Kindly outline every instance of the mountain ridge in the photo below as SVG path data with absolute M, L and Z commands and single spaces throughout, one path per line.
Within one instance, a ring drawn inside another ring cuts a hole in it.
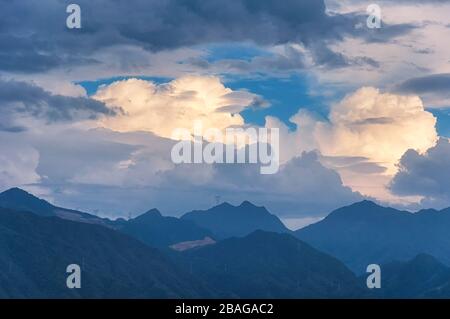
M 116 227 L 121 221 L 114 221 L 107 218 L 101 218 L 92 214 L 71 209 L 64 208 L 56 206 L 43 199 L 39 198 L 32 194 L 22 189 L 15 187 L 17 188 L 12 188 L 0 193 L 0 207 L 6 208 L 19 211 L 27 211 L 45 217 L 55 216 L 63 219 L 102 225 L 108 227 Z
M 125 222 L 122 227 L 119 228 L 120 231 L 133 237 L 151 246 L 160 248 L 164 248 L 184 242 L 201 240 L 207 237 L 212 238 L 216 237 L 211 231 L 191 221 L 169 216 L 164 216 L 156 209 L 152 209 L 147 212 Z
M 354 271 L 358 273 L 364 272 L 367 265 L 372 263 L 383 264 L 396 260 L 406 261 L 421 253 L 431 254 L 446 264 L 450 266 L 450 257 L 447 253 L 450 249 L 450 210 L 446 209 L 436 212 L 424 212 L 414 213 L 381 206 L 369 201 L 364 201 L 336 209 L 321 221 L 293 232 L 297 237 L 309 243 L 315 247 L 336 257 L 341 260 Z
M 70 221 L 55 217 L 46 217 L 27 212 L 15 211 L 10 209 L 0 208 L 0 266 L 4 271 L 0 272 L 0 298 L 169 298 L 209 296 L 214 294 L 199 281 L 195 279 L 159 251 L 144 244 L 133 238 L 109 228 L 98 225 Z M 82 274 L 80 289 L 67 289 L 66 284 L 66 266 L 74 263 L 80 265 Z
M 182 253 L 186 267 L 190 267 L 195 274 L 208 283 L 224 297 L 241 298 L 301 298 L 350 297 L 363 293 L 356 277 L 348 268 L 335 258 L 319 251 L 289 234 L 269 232 L 258 230 L 244 237 L 234 237 L 218 242 L 214 245 L 188 251 Z
M 225 202 L 206 210 L 195 210 L 182 215 L 180 219 L 190 220 L 203 227 L 209 229 L 221 239 L 232 237 L 241 237 L 249 234 L 257 230 L 263 230 L 284 233 L 291 233 L 277 216 L 271 213 L 263 206 L 257 206 L 247 201 L 243 201 L 240 205 L 235 206 Z
M 381 289 L 377 289 L 374 296 L 380 298 L 450 298 L 450 268 L 443 264 L 431 255 L 422 253 L 407 261 L 396 261 L 381 266 L 382 272 L 381 277 L 382 282 Z

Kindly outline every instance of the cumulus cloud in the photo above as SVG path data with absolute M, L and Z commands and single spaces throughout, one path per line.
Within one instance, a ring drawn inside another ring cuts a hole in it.
M 357 201 L 364 197 L 344 186 L 338 174 L 332 170 L 324 167 L 318 160 L 317 155 L 313 153 L 305 153 L 282 166 L 278 174 L 261 176 L 258 165 L 244 164 L 219 164 L 215 165 L 199 164 L 184 164 L 179 166 L 161 169 L 151 161 L 151 157 L 144 156 L 134 159 L 134 164 L 124 168 L 122 173 L 115 169 L 109 175 L 117 176 L 121 174 L 128 175 L 121 183 L 104 183 L 112 178 L 102 174 L 93 174 L 91 179 L 67 178 L 70 182 L 62 184 L 52 184 L 52 180 L 47 180 L 42 184 L 51 189 L 59 189 L 56 198 L 61 205 L 81 208 L 88 211 L 100 210 L 104 214 L 119 216 L 131 212 L 135 214 L 146 210 L 150 207 L 157 207 L 168 214 L 179 215 L 192 209 L 207 208 L 214 204 L 217 196 L 222 200 L 237 204 L 246 199 L 260 205 L 265 205 L 268 209 L 282 217 L 301 218 L 312 216 L 323 216 L 337 207 Z M 327 194 L 322 201 L 315 200 L 317 194 Z M 80 175 L 75 172 L 66 172 L 69 176 Z
M 450 206 L 450 186 L 448 181 L 450 180 L 450 166 L 449 162 L 450 154 L 450 144 L 449 140 L 445 138 L 441 138 L 437 144 L 426 152 L 422 154 L 414 150 L 408 150 L 402 157 L 399 164 L 399 170 L 393 179 L 390 185 L 390 189 L 396 194 L 404 196 L 407 195 L 422 196 L 424 205 L 432 205 L 437 208 L 439 206 Z
M 322 0 L 296 0 L 276 1 L 236 0 L 184 1 L 174 0 L 134 1 L 133 6 L 123 1 L 79 1 L 82 11 L 82 30 L 65 29 L 66 3 L 54 0 L 43 0 L 38 2 L 6 1 L 0 13 L 0 69 L 12 78 L 31 79 L 51 92 L 28 82 L 0 80 L 0 148 L 0 188 L 36 184 L 49 189 L 59 204 L 89 210 L 101 209 L 120 215 L 158 206 L 168 213 L 178 214 L 186 210 L 211 206 L 217 194 L 234 203 L 251 200 L 285 216 L 318 216 L 340 206 L 360 199 L 361 195 L 342 184 L 382 199 L 391 199 L 386 186 L 401 164 L 391 188 L 396 195 L 447 200 L 442 182 L 433 172 L 432 180 L 407 188 L 410 176 L 420 175 L 417 168 L 426 162 L 445 168 L 434 156 L 436 139 L 435 118 L 424 109 L 421 98 L 401 94 L 419 94 L 425 99 L 447 96 L 448 46 L 442 39 L 449 31 L 445 8 L 436 11 L 434 0 L 432 6 L 389 6 L 383 0 L 383 7 L 390 10 L 380 31 L 357 27 L 365 24 L 367 3 L 360 2 L 362 10 L 343 5 L 331 13 Z M 282 166 L 278 175 L 261 176 L 257 165 L 202 165 L 176 166 L 169 160 L 173 128 L 192 128 L 194 120 L 202 120 L 204 127 L 246 126 L 239 112 L 249 108 L 266 107 L 268 102 L 251 92 L 230 90 L 215 76 L 183 76 L 163 85 L 136 79 L 120 81 L 101 87 L 93 98 L 86 97 L 82 89 L 71 82 L 120 75 L 148 74 L 172 77 L 195 72 L 218 74 L 225 72 L 284 74 L 314 67 L 320 77 L 345 86 L 354 81 L 358 83 L 397 83 L 412 78 L 398 86 L 397 94 L 383 93 L 372 87 L 362 88 L 331 107 L 329 119 L 318 118 L 309 112 L 301 111 L 290 120 L 298 127 L 293 132 L 276 117 L 266 118 L 266 127 L 280 128 Z M 236 42 L 247 43 L 264 52 L 248 59 L 223 59 L 202 54 L 210 43 L 226 43 L 232 47 Z M 87 120 L 106 129 L 87 130 L 70 122 Z M 428 70 L 443 73 L 424 77 L 420 73 Z M 327 194 L 319 202 L 316 194 Z M 423 28 L 416 28 L 420 19 Z M 436 148 L 443 149 L 440 141 Z
M 433 115 L 425 110 L 420 98 L 416 96 L 405 96 L 381 92 L 374 88 L 366 87 L 358 90 L 354 93 L 346 97 L 331 110 L 329 123 L 319 123 L 316 132 L 320 150 L 326 155 L 337 156 L 363 156 L 374 162 L 386 166 L 389 172 L 393 172 L 396 164 L 406 150 L 411 148 L 423 152 L 436 143 L 437 137 L 435 126 L 436 120 Z
M 376 186 L 384 189 L 395 169 L 395 165 L 405 151 L 411 148 L 423 153 L 436 142 L 435 118 L 424 110 L 420 98 L 385 93 L 373 88 L 363 88 L 348 96 L 332 107 L 328 121 L 316 118 L 306 111 L 301 111 L 290 120 L 297 125 L 297 130 L 291 131 L 276 118 L 267 118 L 266 126 L 280 128 L 282 166 L 276 175 L 261 176 L 258 165 L 174 165 L 170 159 L 170 151 L 175 141 L 170 139 L 173 129 L 179 127 L 191 128 L 194 120 L 204 119 L 204 126 L 221 128 L 246 125 L 241 116 L 236 113 L 248 107 L 261 106 L 261 97 L 245 91 L 234 91 L 225 87 L 217 77 L 188 76 L 163 84 L 135 79 L 119 81 L 103 87 L 96 93 L 94 102 L 106 109 L 105 115 L 113 108 L 120 107 L 121 111 L 114 116 L 101 117 L 94 123 L 102 123 L 106 129 L 90 129 L 68 125 L 61 125 L 48 121 L 26 131 L 16 131 L 14 141 L 33 163 L 26 162 L 7 153 L 2 160 L 11 176 L 7 178 L 4 172 L 2 185 L 36 183 L 51 190 L 59 204 L 68 205 L 78 202 L 77 207 L 89 210 L 100 209 L 118 214 L 124 211 L 135 211 L 147 205 L 159 207 L 173 214 L 181 213 L 183 207 L 196 208 L 203 203 L 206 208 L 217 194 L 232 202 L 251 200 L 287 217 L 321 215 L 341 205 L 348 204 L 363 197 L 344 185 L 350 185 L 355 190 L 364 190 L 365 194 L 374 195 L 370 188 Z M 53 105 L 52 95 L 33 86 L 30 94 L 22 97 L 21 107 L 27 110 L 28 102 L 32 113 L 35 109 L 33 102 L 47 110 Z M 17 103 L 18 96 L 5 93 L 3 99 L 9 103 Z M 129 205 L 123 199 L 130 192 L 137 202 Z M 317 193 L 326 193 L 327 197 L 319 202 L 315 200 Z M 14 133 L 2 132 L 1 145 L 7 145 L 6 135 Z M 79 99 L 66 97 L 70 106 Z M 113 198 L 106 196 L 108 189 L 114 194 Z M 42 95 L 48 98 L 34 99 L 30 97 Z M 96 188 L 107 197 L 97 196 Z M 175 203 L 171 200 L 175 196 L 182 201 Z M 92 191 L 95 196 L 87 194 L 86 190 Z M 310 153 L 316 149 L 321 153 Z
M 385 187 L 389 180 L 397 171 L 397 163 L 405 152 L 409 149 L 414 149 L 421 153 L 434 146 L 438 138 L 435 126 L 436 120 L 434 116 L 425 110 L 420 98 L 416 96 L 406 96 L 381 92 L 376 88 L 364 87 L 347 96 L 340 102 L 332 106 L 328 121 L 318 119 L 306 111 L 301 111 L 290 120 L 297 125 L 297 131 L 291 132 L 286 129 L 281 129 L 282 139 L 290 142 L 286 147 L 284 160 L 302 151 L 315 149 L 319 150 L 324 157 L 329 157 L 324 162 L 340 172 L 345 183 L 366 194 L 387 199 L 389 195 Z M 267 126 L 283 125 L 270 117 Z M 339 158 L 340 162 L 330 161 L 330 158 Z M 342 159 L 346 159 L 346 163 L 342 166 Z
M 278 173 L 271 175 L 262 175 L 259 170 L 259 166 L 254 164 L 218 164 L 210 166 L 206 165 L 182 165 L 164 172 L 164 181 L 161 185 L 165 187 L 179 188 L 177 190 L 188 205 L 193 206 L 208 199 L 212 200 L 216 195 L 220 195 L 221 199 L 237 204 L 245 200 L 264 205 L 270 210 L 283 217 L 290 217 L 301 218 L 307 216 L 324 216 L 336 207 L 357 201 L 363 198 L 360 194 L 343 185 L 340 176 L 333 170 L 325 167 L 319 162 L 318 155 L 314 152 L 305 152 L 282 165 Z M 328 194 L 319 201 L 315 200 L 318 194 Z M 187 199 L 194 195 L 194 199 Z
M 163 137 L 172 133 L 172 128 L 180 126 L 190 127 L 193 120 L 203 119 L 206 125 L 220 128 L 245 124 L 240 116 L 230 112 L 238 112 L 247 107 L 262 107 L 266 104 L 260 97 L 245 91 L 233 91 L 227 88 L 216 77 L 184 77 L 163 85 L 136 79 L 118 82 L 102 88 L 95 97 L 104 101 L 91 100 L 102 107 L 107 114 L 119 104 L 123 109 L 110 121 L 132 125 L 121 129 L 111 125 L 116 131 L 108 129 L 89 129 L 88 125 L 72 125 L 69 107 L 78 108 L 76 102 L 87 98 L 60 97 L 54 100 L 55 96 L 33 85 L 11 81 L 10 92 L 4 89 L 3 100 L 15 106 L 18 111 L 46 119 L 14 133 L 0 132 L 0 146 L 5 150 L 1 162 L 5 168 L 1 175 L 2 188 L 14 186 L 38 187 L 62 205 L 78 203 L 72 207 L 93 211 L 99 210 L 120 215 L 125 211 L 135 211 L 136 207 L 144 208 L 144 205 L 166 207 L 172 213 L 179 213 L 186 207 L 193 209 L 203 202 L 196 194 L 210 194 L 212 189 L 226 192 L 229 186 L 228 177 L 216 172 L 221 169 L 210 165 L 190 166 L 183 169 L 174 165 L 170 158 L 171 148 L 176 141 Z M 121 205 L 114 198 L 122 198 L 131 192 L 137 201 L 131 204 Z M 235 188 L 239 185 L 239 178 L 248 168 L 233 167 Z M 90 195 L 84 192 L 88 190 L 110 190 L 113 198 L 98 196 L 99 192 L 95 191 Z M 173 195 L 186 198 L 186 202 L 173 203 Z M 50 117 L 52 108 L 63 113 Z M 259 168 L 254 167 L 252 173 L 259 177 Z M 235 194 L 229 193 L 229 200 L 235 199 Z M 24 94 L 18 94 L 19 87 Z M 106 116 L 101 122 L 108 122 Z M 13 139 L 15 152 L 11 147 Z M 245 182 L 255 182 L 253 178 Z
M 302 139 L 311 148 L 317 148 L 325 156 L 363 157 L 373 162 L 384 166 L 391 172 L 395 171 L 395 166 L 405 151 L 411 148 L 423 152 L 434 145 L 437 140 L 437 133 L 435 128 L 436 120 L 433 115 L 425 110 L 420 98 L 416 96 L 406 96 L 380 92 L 380 90 L 370 87 L 364 87 L 346 96 L 343 100 L 332 106 L 328 121 L 322 121 L 303 110 L 290 119 L 299 129 L 293 133 L 301 143 Z
M 361 195 L 344 186 L 338 174 L 320 163 L 316 153 L 301 154 L 281 166 L 279 172 L 273 175 L 260 175 L 260 164 L 187 164 L 175 165 L 170 158 L 171 147 L 177 142 L 148 132 L 118 132 L 107 129 L 93 129 L 52 124 L 17 133 L 0 132 L 0 147 L 5 150 L 0 157 L 0 190 L 13 186 L 38 187 L 39 191 L 59 205 L 112 216 L 127 216 L 129 212 L 136 214 L 153 207 L 158 207 L 167 214 L 178 215 L 193 209 L 209 207 L 215 203 L 215 196 L 220 195 L 222 200 L 237 204 L 246 199 L 264 206 L 283 217 L 301 218 L 313 215 L 322 216 L 335 208 L 362 199 Z M 328 195 L 321 201 L 314 200 L 320 192 Z
M 246 91 L 234 91 L 225 87 L 217 77 L 209 76 L 185 76 L 161 85 L 146 80 L 130 79 L 116 82 L 100 88 L 93 98 L 111 107 L 120 107 L 124 112 L 114 117 L 101 118 L 100 122 L 103 126 L 120 132 L 135 131 L 148 131 L 164 137 L 171 137 L 175 129 L 180 128 L 192 129 L 195 121 L 201 121 L 204 128 L 217 128 L 221 130 L 231 126 L 244 126 L 244 120 L 238 113 L 248 107 L 260 107 L 265 105 L 264 101 L 259 96 Z

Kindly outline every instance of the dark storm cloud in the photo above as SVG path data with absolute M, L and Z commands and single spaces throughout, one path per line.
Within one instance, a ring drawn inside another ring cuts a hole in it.
M 81 97 L 72 97 L 52 94 L 38 86 L 29 83 L 17 81 L 0 79 L 0 111 L 2 115 L 0 122 L 0 130 L 13 132 L 25 130 L 24 128 L 14 124 L 16 116 L 30 116 L 34 118 L 41 118 L 48 122 L 67 121 L 83 119 L 94 119 L 101 114 L 108 115 L 114 115 L 116 111 L 108 108 L 102 103 L 89 98 Z
M 65 27 L 67 1 L 48 0 L 36 1 L 3 1 L 0 13 L 0 70 L 15 72 L 38 72 L 61 66 L 74 66 L 78 64 L 97 63 L 88 57 L 95 51 L 112 45 L 125 44 L 137 45 L 145 49 L 155 51 L 199 44 L 236 41 L 251 41 L 260 45 L 270 45 L 296 42 L 312 48 L 319 62 L 326 65 L 338 66 L 345 63 L 345 57 L 326 48 L 329 42 L 338 41 L 347 35 L 353 35 L 370 38 L 368 30 L 355 30 L 355 24 L 365 22 L 366 16 L 358 16 L 354 14 L 328 15 L 324 12 L 326 8 L 323 0 L 236 0 L 232 1 L 220 0 L 147 0 L 121 1 L 98 0 L 94 1 L 82 0 L 77 1 L 81 8 L 82 28 L 70 30 Z M 409 31 L 413 27 L 409 25 L 383 26 L 376 36 L 377 41 L 383 41 L 389 38 Z
M 282 53 L 276 53 L 266 56 L 256 56 L 250 60 L 236 59 L 226 59 L 210 62 L 206 59 L 200 58 L 189 59 L 185 62 L 200 68 L 213 70 L 215 68 L 221 70 L 227 70 L 247 73 L 253 73 L 268 72 L 274 74 L 278 72 L 282 73 L 286 71 L 296 71 L 303 70 L 308 67 L 307 56 L 301 51 L 290 45 L 285 45 Z M 350 58 L 342 54 L 330 50 L 325 44 L 321 44 L 319 49 L 316 44 L 309 47 L 311 53 L 315 64 L 329 68 L 338 68 L 351 66 L 377 68 L 380 66 L 379 62 L 371 58 L 362 56 Z
M 448 93 L 450 90 L 450 72 L 445 74 L 435 74 L 416 78 L 410 79 L 400 84 L 397 89 L 398 91 L 406 93 L 414 93 L 418 94 L 429 93 Z
M 450 73 L 445 74 L 434 74 L 426 76 L 414 78 L 408 80 L 395 86 L 394 89 L 400 93 L 413 94 L 417 94 L 423 99 L 425 104 L 431 106 L 448 107 L 449 103 L 450 95 Z
M 2 132 L 15 133 L 19 133 L 27 130 L 26 129 L 26 128 L 22 126 L 14 126 L 8 125 L 3 119 L 1 120 L 0 121 L 0 131 Z
M 390 187 L 393 193 L 400 195 L 413 195 L 424 196 L 430 200 L 436 200 L 450 204 L 450 163 L 449 159 L 450 155 L 450 142 L 446 139 L 442 138 L 435 147 L 431 148 L 424 154 L 420 154 L 414 150 L 410 150 L 405 153 L 401 159 L 400 164 L 400 169 L 392 181 Z

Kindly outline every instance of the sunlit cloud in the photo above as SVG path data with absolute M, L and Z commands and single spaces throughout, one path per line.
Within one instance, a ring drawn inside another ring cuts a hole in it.
M 125 112 L 113 117 L 103 117 L 98 124 L 107 128 L 121 132 L 138 131 L 152 132 L 159 136 L 170 138 L 173 134 L 174 130 L 178 128 L 184 128 L 191 129 L 196 121 L 201 121 L 204 128 L 216 128 L 220 130 L 233 126 L 244 126 L 244 120 L 239 113 L 246 108 L 261 104 L 260 97 L 247 91 L 235 91 L 224 86 L 218 77 L 208 76 L 185 76 L 164 84 L 156 84 L 150 81 L 135 79 L 130 79 L 116 82 L 100 88 L 93 98 L 104 103 L 112 108 L 119 107 Z

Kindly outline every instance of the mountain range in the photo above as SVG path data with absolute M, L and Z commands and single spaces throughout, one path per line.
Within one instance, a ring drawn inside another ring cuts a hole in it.
M 237 206 L 224 203 L 207 210 L 190 212 L 179 218 L 164 216 L 157 210 L 153 209 L 135 218 L 111 220 L 87 213 L 55 206 L 22 190 L 16 188 L 0 193 L 0 298 L 214 298 L 218 297 L 243 298 L 450 298 L 450 274 L 448 253 L 450 246 L 450 210 L 425 210 L 413 213 L 380 206 L 370 201 L 364 201 L 335 210 L 320 222 L 293 232 L 286 228 L 278 218 L 265 209 L 246 201 Z M 82 289 L 68 289 L 65 284 L 67 264 L 78 263 L 82 269 Z M 367 264 L 381 264 L 382 289 L 368 289 L 365 285 Z
M 0 207 L 7 208 L 19 211 L 28 211 L 38 215 L 47 217 L 51 216 L 58 217 L 62 219 L 70 220 L 85 223 L 96 224 L 111 227 L 117 226 L 122 220 L 121 218 L 114 222 L 106 218 L 100 218 L 94 215 L 87 213 L 55 206 L 44 200 L 36 197 L 33 195 L 19 188 L 12 188 L 0 194 Z
M 179 219 L 174 217 L 164 217 L 157 209 L 153 209 L 123 224 L 123 226 L 119 228 L 122 232 L 138 239 L 143 242 L 151 246 L 162 248 L 166 248 L 172 245 L 184 242 L 199 240 L 201 240 L 207 237 L 213 238 L 214 236 L 212 232 L 188 220 Z
M 210 296 L 210 292 L 191 276 L 185 272 L 160 252 L 130 237 L 103 226 L 70 221 L 54 217 L 44 217 L 29 213 L 0 208 L 0 265 L 2 270 L 0 274 L 0 298 L 172 298 Z M 81 289 L 68 289 L 66 285 L 66 266 L 76 263 L 82 268 Z
M 296 231 L 295 235 L 300 239 L 306 241 L 314 247 L 339 259 L 357 274 L 364 273 L 368 264 L 384 264 L 396 261 L 407 261 L 420 254 L 425 253 L 433 256 L 446 265 L 450 265 L 450 209 L 438 211 L 434 210 L 425 210 L 414 213 L 381 206 L 369 201 L 364 201 L 335 210 L 323 220 Z
M 269 212 L 263 207 L 258 207 L 247 201 L 238 206 L 225 203 L 204 211 L 195 211 L 185 214 L 180 218 L 164 216 L 155 208 L 132 219 L 127 220 L 121 219 L 112 220 L 87 213 L 55 206 L 21 189 L 13 188 L 0 194 L 0 207 L 23 211 L 28 211 L 44 217 L 52 216 L 83 223 L 96 224 L 104 226 L 120 231 L 154 247 L 165 248 L 175 244 L 192 241 L 203 240 L 206 236 L 215 239 L 223 239 L 235 236 L 243 236 L 257 230 L 262 230 L 278 232 L 290 232 L 277 217 Z
M 450 298 L 450 268 L 441 263 L 435 258 L 427 254 L 420 254 L 410 260 L 402 262 L 393 262 L 382 266 L 383 272 L 383 280 L 384 284 L 382 289 L 378 290 L 376 296 L 384 298 Z
M 364 293 L 355 275 L 338 260 L 313 248 L 309 245 L 288 234 L 284 234 L 262 231 L 256 231 L 242 238 L 230 238 L 217 243 L 218 244 L 199 249 L 189 250 L 184 253 L 185 262 L 192 272 L 209 284 L 221 297 L 244 298 L 339 298 L 360 296 Z

